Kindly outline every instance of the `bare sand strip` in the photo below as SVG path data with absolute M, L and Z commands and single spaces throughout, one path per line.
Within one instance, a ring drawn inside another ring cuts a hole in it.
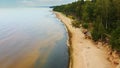
M 57 12 L 55 12 L 55 13 L 57 17 L 58 18 L 65 24 L 68 30 L 69 36 L 69 40 L 70 56 L 70 63 L 69 68 L 115 68 L 115 65 L 113 64 L 109 61 L 108 62 L 108 57 L 107 52 L 103 49 L 101 49 L 95 46 L 99 46 L 98 45 L 93 43 L 91 40 L 87 39 L 84 38 L 84 34 L 82 32 L 82 28 L 76 28 L 72 27 L 71 22 L 72 20 L 61 13 Z

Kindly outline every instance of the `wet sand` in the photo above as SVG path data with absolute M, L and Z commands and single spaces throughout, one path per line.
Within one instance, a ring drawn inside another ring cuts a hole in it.
M 68 46 L 70 49 L 70 63 L 69 68 L 115 68 L 115 65 L 113 64 L 107 59 L 108 57 L 106 50 L 102 49 L 101 49 L 97 47 L 98 45 L 93 43 L 92 40 L 86 39 L 85 38 L 83 33 L 82 32 L 82 28 L 78 29 L 80 28 L 76 28 L 72 27 L 71 23 L 72 21 L 72 20 L 61 13 L 57 12 L 55 12 L 55 13 L 57 17 L 58 18 L 65 24 L 68 30 L 68 33 L 70 33 L 69 42 Z

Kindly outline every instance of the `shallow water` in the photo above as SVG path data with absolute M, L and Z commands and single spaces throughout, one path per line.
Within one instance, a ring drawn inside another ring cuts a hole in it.
M 67 35 L 64 26 L 55 16 L 51 11 L 53 10 L 49 8 L 0 8 L 0 68 L 67 68 L 68 64 L 68 49 L 66 43 Z

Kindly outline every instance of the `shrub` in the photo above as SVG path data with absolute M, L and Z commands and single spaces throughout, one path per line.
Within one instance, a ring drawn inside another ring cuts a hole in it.
M 114 31 L 113 31 L 111 35 L 110 44 L 111 44 L 113 49 L 120 51 L 120 27 L 119 27 Z
M 84 23 L 82 24 L 83 28 L 88 29 L 89 23 Z
M 94 28 L 91 34 L 92 35 L 92 39 L 95 41 L 98 41 L 100 38 L 100 34 L 98 33 L 98 29 L 96 28 Z
M 73 21 L 72 22 L 72 26 L 76 27 L 77 28 L 81 27 L 80 26 L 80 21 L 76 20 L 75 20 Z

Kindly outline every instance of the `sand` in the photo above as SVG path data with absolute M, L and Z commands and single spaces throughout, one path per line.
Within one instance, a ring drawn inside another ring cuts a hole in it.
M 98 46 L 98 44 L 94 44 L 92 40 L 89 39 L 85 39 L 84 34 L 82 32 L 82 28 L 76 28 L 72 27 L 71 23 L 72 21 L 73 20 L 67 17 L 61 13 L 57 12 L 55 12 L 55 13 L 57 17 L 58 18 L 66 25 L 67 29 L 70 34 L 68 35 L 70 36 L 69 39 L 70 37 L 69 42 L 70 42 L 68 46 L 69 46 L 70 50 L 70 63 L 69 68 L 115 68 L 115 65 L 111 63 L 108 59 L 108 56 L 106 50 L 96 47 Z

